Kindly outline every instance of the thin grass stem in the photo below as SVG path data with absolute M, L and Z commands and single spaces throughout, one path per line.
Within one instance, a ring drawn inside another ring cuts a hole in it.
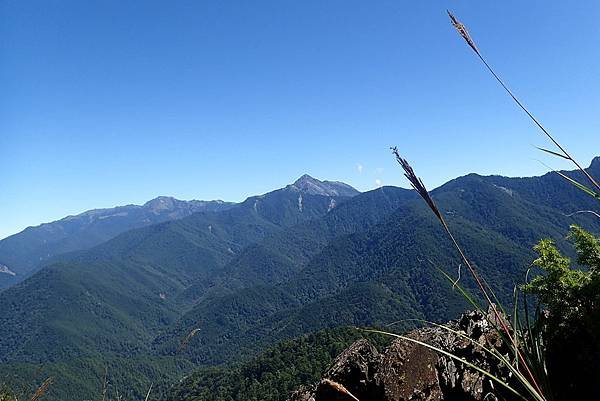
M 466 28 L 448 9 L 447 11 L 452 24 L 458 32 L 468 44 L 495 79 L 514 101 L 562 153 L 562 157 L 563 157 L 571 161 L 586 177 L 600 192 L 600 185 L 566 150 L 533 115 L 513 93 L 503 81 L 496 73 L 488 63 L 479 50 Z
M 405 336 L 374 329 L 364 329 L 366 332 L 377 333 L 402 339 L 425 347 L 429 349 L 442 354 L 464 364 L 469 367 L 477 371 L 508 390 L 518 397 L 526 401 L 528 401 L 528 399 L 512 387 L 497 377 L 463 358 L 457 356 L 440 348 L 412 338 Z M 544 398 L 538 398 L 539 401 L 544 401 Z

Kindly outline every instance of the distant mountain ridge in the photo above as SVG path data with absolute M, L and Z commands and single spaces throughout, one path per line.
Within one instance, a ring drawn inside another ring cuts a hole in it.
M 21 232 L 0 240 L 0 278 L 0 290 L 15 284 L 29 276 L 45 264 L 52 263 L 54 256 L 76 251 L 82 251 L 109 240 L 126 231 L 167 221 L 180 219 L 199 212 L 217 212 L 229 209 L 239 204 L 220 200 L 205 201 L 201 200 L 184 201 L 168 196 L 160 196 L 140 205 L 130 205 L 101 209 L 93 209 L 52 222 L 33 227 L 29 227 Z M 327 196 L 331 198 L 328 209 L 335 207 L 337 198 L 351 197 L 361 193 L 349 185 L 341 182 L 321 181 L 305 174 L 293 183 L 280 190 L 299 194 Z M 251 203 L 253 208 L 265 206 L 261 199 L 263 195 L 247 198 L 245 204 Z M 305 205 L 300 195 L 295 202 L 300 211 Z
M 182 218 L 197 212 L 226 210 L 235 204 L 219 200 L 211 201 L 202 201 L 198 200 L 184 201 L 165 196 L 161 196 L 147 202 L 143 205 L 129 205 L 110 208 L 90 210 L 55 221 L 27 228 L 21 232 L 0 240 L 0 271 L 0 279 L 0 290 L 22 280 L 34 272 L 47 261 L 59 254 L 87 249 L 106 241 L 125 231 L 166 221 Z
M 0 335 L 3 339 L 0 347 L 13 349 L 8 353 L 0 352 L 0 361 L 26 355 L 31 360 L 40 360 L 41 354 L 54 353 L 61 358 L 138 348 L 137 342 L 144 337 L 148 342 L 166 324 L 173 321 L 192 299 L 182 303 L 177 296 L 193 282 L 200 280 L 206 282 L 218 275 L 223 268 L 247 247 L 297 224 L 320 218 L 343 205 L 350 198 L 313 195 L 286 188 L 246 199 L 247 200 L 225 210 L 209 212 L 199 212 L 183 218 L 127 231 L 110 240 L 81 253 L 65 255 L 24 281 L 0 293 L 0 302 L 7 307 L 0 312 Z M 40 354 L 38 346 L 28 347 L 42 337 L 48 348 Z M 120 344 L 109 345 L 105 340 L 118 337 Z M 62 313 L 65 303 L 69 305 L 69 314 Z M 20 322 L 14 325 L 8 321 L 18 317 Z M 298 197 L 302 197 L 302 208 L 298 204 Z M 332 201 L 337 205 L 330 209 Z M 30 308 L 24 305 L 36 305 Z

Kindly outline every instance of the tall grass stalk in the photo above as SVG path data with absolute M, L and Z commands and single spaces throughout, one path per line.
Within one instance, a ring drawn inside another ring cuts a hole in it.
M 529 393 L 535 396 L 535 390 L 531 385 L 527 385 L 527 380 L 519 370 L 517 365 L 514 364 L 495 347 L 487 347 L 479 342 L 460 331 L 441 324 L 421 319 L 408 319 L 433 326 L 455 335 L 468 342 L 488 355 L 507 368 L 513 376 L 520 378 L 520 382 L 524 384 Z M 372 330 L 368 329 L 367 332 L 375 332 L 390 335 L 410 341 L 424 346 L 437 352 L 439 352 L 471 367 L 521 398 L 526 400 L 528 399 L 512 386 L 511 386 L 492 374 L 476 366 L 463 358 L 457 356 L 430 344 L 424 344 L 408 337 L 377 330 Z M 517 312 L 515 307 L 514 324 L 514 328 L 520 325 Z M 474 303 L 475 307 L 481 312 L 483 316 L 486 316 L 477 303 Z M 467 296 L 469 296 L 464 288 L 460 287 L 460 291 Z
M 404 170 L 404 174 L 412 186 L 425 202 L 438 220 L 474 279 L 481 294 L 488 305 L 488 309 L 492 311 L 494 320 L 488 319 L 496 329 L 506 343 L 514 350 L 516 366 L 516 377 L 535 400 L 544 401 L 548 399 L 538 383 L 534 370 L 531 366 L 534 358 L 525 355 L 515 326 L 511 329 L 505 318 L 505 314 L 500 312 L 498 299 L 493 290 L 479 274 L 473 265 L 469 260 L 453 234 L 443 215 L 428 191 L 423 182 L 415 173 L 408 161 L 401 157 L 397 147 L 391 149 L 397 161 Z M 449 280 L 471 304 L 481 311 L 483 310 L 474 297 L 470 294 L 455 281 L 446 275 Z M 427 346 L 455 359 L 459 358 L 435 347 Z M 507 383 L 503 383 L 511 391 L 515 391 Z M 472 367 L 468 361 L 462 360 L 460 361 Z M 480 368 L 475 367 L 478 372 L 483 373 Z M 485 375 L 489 377 L 490 373 L 485 371 Z
M 523 104 L 496 73 L 481 53 L 475 42 L 464 25 L 448 10 L 447 12 L 452 24 L 457 31 L 495 79 L 513 100 L 556 147 L 558 152 L 541 148 L 537 148 L 545 152 L 570 161 L 580 170 L 595 188 L 595 192 L 600 192 L 600 183 L 581 166 L 553 136 Z
M 353 400 L 356 401 L 360 401 L 357 397 L 350 392 L 346 387 L 339 383 L 329 379 L 323 379 L 322 383 L 327 385 L 333 389 L 335 391 L 341 394 L 343 394 L 349 397 Z
M 150 385 L 150 386 L 147 392 L 145 399 L 145 401 L 148 401 L 151 391 L 153 387 L 153 383 L 151 384 Z
M 441 224 L 476 283 L 477 287 L 493 316 L 493 320 L 487 315 L 475 297 L 448 274 L 440 269 L 453 288 L 457 288 L 463 297 L 485 316 L 500 336 L 503 342 L 513 350 L 515 361 L 511 361 L 494 348 L 488 348 L 478 343 L 461 333 L 448 327 L 436 324 L 433 325 L 454 333 L 478 346 L 507 368 L 532 398 L 538 401 L 547 401 L 552 399 L 545 359 L 545 347 L 542 328 L 538 325 L 540 309 L 538 305 L 533 323 L 529 315 L 529 306 L 525 295 L 523 296 L 524 324 L 519 317 L 519 291 L 515 287 L 514 296 L 512 331 L 505 319 L 506 314 L 492 289 L 472 265 L 453 234 L 439 209 L 421 180 L 407 161 L 400 156 L 398 149 L 394 147 L 392 151 L 411 185 L 423 199 Z M 484 57 L 466 28 L 449 10 L 448 12 L 452 25 L 503 89 L 526 114 L 551 142 L 556 147 L 556 151 L 537 147 L 539 150 L 549 154 L 572 162 L 592 186 L 585 185 L 561 172 L 555 171 L 565 180 L 594 198 L 600 200 L 600 184 L 589 172 L 585 170 L 524 105 L 498 75 Z M 506 388 L 515 395 L 527 400 L 517 389 L 468 361 L 440 348 L 409 337 L 375 330 L 377 332 L 394 336 L 429 348 L 461 362 Z M 597 212 L 588 210 L 571 213 L 590 213 L 600 217 Z
M 485 376 L 492 381 L 497 383 L 502 387 L 508 390 L 513 394 L 526 401 L 530 400 L 512 386 L 506 383 L 496 376 L 472 363 L 467 360 L 441 348 L 425 342 L 406 336 L 385 331 L 372 329 L 368 329 L 364 331 L 372 333 L 376 333 L 394 337 L 419 345 L 446 356 L 459 362 L 469 367 Z M 508 367 L 512 366 L 509 361 L 505 362 L 505 358 L 499 356 L 490 349 L 486 348 L 465 335 L 466 338 L 477 346 L 497 359 Z M 439 325 L 439 327 L 453 331 L 452 330 L 444 326 Z M 546 399 L 536 397 L 536 400 L 543 401 Z M 535 394 L 535 390 L 531 389 L 529 391 Z M 518 370 L 512 370 L 518 372 Z
M 538 394 L 543 394 L 520 349 L 503 315 L 498 309 L 497 303 L 492 301 L 492 298 L 497 299 L 495 293 L 479 275 L 477 271 L 469 260 L 450 229 L 445 219 L 420 178 L 415 173 L 413 169 L 406 159 L 402 158 L 397 148 L 393 146 L 392 151 L 395 156 L 397 161 L 403 169 L 405 177 L 409 180 L 410 184 L 426 203 L 437 218 L 440 223 L 451 240 L 455 248 L 474 279 L 482 295 L 485 299 L 493 313 L 495 318 L 495 325 L 500 325 L 502 335 L 506 337 L 515 349 L 517 358 L 522 364 L 528 377 L 528 382 L 530 381 Z M 469 302 L 474 303 L 473 298 L 469 298 Z
M 53 379 L 51 378 L 47 378 L 38 388 L 30 399 L 29 401 L 37 401 L 45 395 L 53 381 Z

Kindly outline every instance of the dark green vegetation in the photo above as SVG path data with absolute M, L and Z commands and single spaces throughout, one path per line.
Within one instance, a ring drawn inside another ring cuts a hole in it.
M 81 357 L 62 362 L 51 362 L 40 365 L 24 363 L 12 363 L 9 368 L 3 368 L 0 377 L 0 382 L 10 383 L 10 391 L 19 395 L 19 400 L 29 401 L 29 396 L 35 392 L 37 386 L 47 378 L 52 378 L 52 383 L 43 399 L 66 400 L 97 400 L 102 399 L 102 393 L 106 383 L 106 401 L 117 400 L 117 395 L 121 395 L 123 400 L 143 400 L 151 383 L 153 383 L 153 399 L 163 396 L 170 385 L 192 369 L 193 365 L 188 362 L 171 358 L 139 357 L 130 358 L 108 357 L 101 358 L 93 357 Z
M 77 390 L 77 363 L 83 359 L 101 364 L 128 358 L 145 364 L 150 372 L 155 360 L 187 368 L 192 364 L 210 366 L 246 360 L 275 343 L 318 330 L 340 326 L 379 326 L 399 319 L 418 318 L 441 321 L 453 317 L 465 309 L 465 303 L 436 271 L 436 265 L 455 275 L 460 262 L 440 226 L 413 191 L 387 187 L 351 197 L 320 191 L 318 181 L 305 186 L 293 186 L 259 197 L 253 197 L 226 211 L 198 213 L 182 219 L 129 231 L 86 252 L 68 255 L 21 283 L 0 294 L 0 341 L 1 378 L 18 368 L 32 373 L 39 364 L 69 368 L 75 376 L 57 374 L 56 385 Z M 531 248 L 540 237 L 563 238 L 567 226 L 575 221 L 590 230 L 600 229 L 600 221 L 585 215 L 568 217 L 564 214 L 590 207 L 594 201 L 554 174 L 531 178 L 482 177 L 475 174 L 456 179 L 433 191 L 433 197 L 475 265 L 505 301 L 511 298 L 514 284 L 522 282 L 533 253 Z M 131 384 L 130 391 L 141 395 L 152 381 L 166 380 L 161 369 L 144 376 L 126 364 L 120 369 L 112 364 L 111 372 Z M 177 353 L 181 340 L 194 328 L 200 329 L 183 351 Z M 100 388 L 102 382 L 97 375 L 88 379 L 87 388 Z M 590 168 L 600 174 L 600 159 L 596 158 Z M 463 274 L 462 285 L 472 287 L 473 283 Z M 74 394 L 55 400 L 79 399 Z M 568 250 L 565 241 L 557 243 L 560 249 Z M 173 378 L 181 372 L 172 368 Z
M 544 274 L 536 277 L 523 287 L 525 291 L 536 295 L 547 310 L 539 319 L 539 324 L 543 325 L 549 358 L 548 363 L 551 381 L 557 399 L 584 399 L 588 397 L 590 389 L 599 378 L 600 372 L 600 239 L 578 226 L 572 225 L 568 238 L 573 242 L 577 255 L 577 265 L 572 267 L 570 258 L 563 256 L 550 239 L 540 241 L 535 247 L 538 257 L 533 264 L 543 270 Z
M 21 281 L 45 265 L 50 264 L 55 256 L 60 254 L 88 249 L 129 230 L 171 220 L 182 218 L 201 211 L 218 211 L 230 208 L 233 204 L 220 201 L 182 201 L 168 197 L 158 197 L 141 206 L 131 205 L 107 209 L 96 209 L 50 223 L 28 228 L 21 232 L 0 241 L 0 290 Z
M 207 368 L 199 369 L 176 385 L 167 395 L 166 401 L 285 401 L 290 393 L 302 385 L 311 384 L 318 380 L 333 360 L 338 355 L 353 342 L 362 337 L 361 333 L 353 329 L 342 328 L 325 330 L 288 341 L 283 342 L 250 360 L 227 368 Z M 381 336 L 371 336 L 370 339 L 374 344 L 381 343 L 385 338 Z
M 15 399 L 18 399 L 16 394 L 15 396 L 14 391 L 5 385 L 4 385 L 0 387 L 0 401 L 15 401 Z
M 542 269 L 544 274 L 535 277 L 524 286 L 524 290 L 537 295 L 539 299 L 548 309 L 553 326 L 558 327 L 567 321 L 574 319 L 579 320 L 591 314 L 600 307 L 600 240 L 578 226 L 573 225 L 568 236 L 574 243 L 577 253 L 577 263 L 582 268 L 572 268 L 570 258 L 563 256 L 550 239 L 541 240 L 534 248 L 539 257 L 534 261 L 534 265 Z

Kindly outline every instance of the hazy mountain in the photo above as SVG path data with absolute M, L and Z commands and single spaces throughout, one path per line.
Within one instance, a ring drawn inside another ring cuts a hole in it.
M 0 346 L 0 360 L 25 358 L 33 361 L 89 355 L 105 352 L 128 353 L 148 346 L 151 338 L 175 319 L 180 312 L 176 297 L 195 280 L 209 280 L 246 247 L 295 224 L 320 217 L 337 208 L 347 197 L 316 195 L 294 188 L 287 187 L 266 194 L 249 198 L 240 204 L 218 212 L 199 212 L 183 218 L 128 231 L 83 253 L 66 255 L 24 281 L 0 293 L 0 303 L 6 306 L 0 313 L 0 336 L 3 340 Z
M 173 220 L 188 216 L 196 212 L 225 210 L 233 206 L 233 203 L 218 201 L 183 201 L 170 197 L 160 196 L 142 205 L 129 205 L 106 209 L 95 209 L 73 216 L 69 216 L 57 221 L 27 228 L 21 232 L 0 241 L 0 289 L 21 281 L 56 256 L 63 253 L 88 249 L 112 238 L 125 231 L 166 221 Z
M 73 388 L 73 380 L 86 374 L 77 370 L 81 360 L 112 361 L 110 366 L 142 392 L 138 370 L 146 372 L 148 381 L 163 378 L 164 371 L 155 367 L 163 360 L 189 367 L 190 361 L 205 367 L 248 358 L 273 343 L 327 327 L 377 325 L 408 318 L 443 320 L 458 314 L 466 305 L 437 272 L 435 265 L 455 275 L 460 260 L 431 213 L 413 191 L 387 187 L 350 197 L 337 196 L 345 186 L 304 177 L 282 189 L 250 198 L 234 207 L 218 212 L 200 212 L 181 219 L 128 231 L 87 251 L 61 257 L 59 261 L 0 294 L 0 362 L 0 374 L 19 369 L 21 377 L 32 377 L 42 364 L 45 373 L 68 377 L 62 388 Z M 473 174 L 456 179 L 433 191 L 433 195 L 467 253 L 503 300 L 511 296 L 514 284 L 521 281 L 533 255 L 531 247 L 537 239 L 548 236 L 560 240 L 574 221 L 596 231 L 600 228 L 600 222 L 586 215 L 566 216 L 575 209 L 590 207 L 592 200 L 553 173 L 529 178 L 484 177 Z M 87 387 L 72 395 L 58 391 L 55 399 L 72 400 L 92 397 L 90 385 L 99 386 L 98 377 L 86 377 Z M 114 366 L 114 360 L 129 360 L 147 367 L 134 371 Z M 179 350 L 182 339 L 194 328 L 200 328 L 184 350 Z M 593 174 L 600 175 L 600 164 L 596 158 L 591 167 Z M 461 283 L 472 286 L 465 273 Z

